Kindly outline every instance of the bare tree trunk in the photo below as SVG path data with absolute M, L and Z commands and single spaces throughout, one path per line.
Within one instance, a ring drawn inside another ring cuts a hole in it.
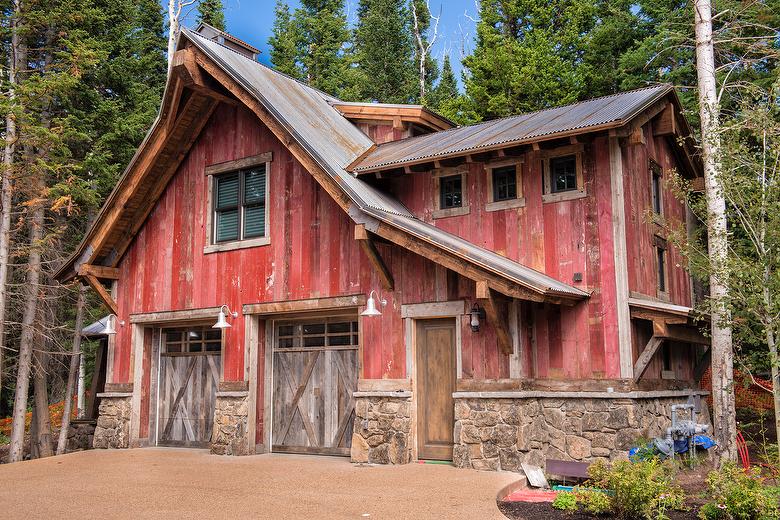
M 35 434 L 31 431 L 30 439 L 31 445 L 31 458 L 42 458 L 52 456 L 54 453 L 52 449 L 52 437 L 48 395 L 47 381 L 48 363 L 49 358 L 48 354 L 38 349 L 34 353 L 35 365 L 35 369 L 33 377 L 34 395 L 34 403 L 32 422 L 36 425 Z
M 727 235 L 726 206 L 720 173 L 719 107 L 715 71 L 714 46 L 712 31 L 712 9 L 711 0 L 695 0 L 696 63 L 698 82 L 702 143 L 702 149 L 708 217 L 708 240 L 711 269 L 710 282 L 710 293 L 712 304 L 711 329 L 713 412 L 713 423 L 722 461 L 736 459 L 736 424 L 733 379 L 733 353 L 730 314 L 725 304 L 725 298 L 728 293 L 727 262 Z
M 20 11 L 19 0 L 15 0 L 14 5 L 14 13 L 10 20 L 11 30 L 11 43 L 8 62 L 8 79 L 9 85 L 8 98 L 11 108 L 6 115 L 6 135 L 3 161 L 2 184 L 0 191 L 0 254 L 0 396 L 2 395 L 4 368 L 5 331 L 5 313 L 7 305 L 7 286 L 9 270 L 10 228 L 13 197 L 13 187 L 12 174 L 17 137 L 15 116 L 12 111 L 15 97 L 16 71 L 18 63 L 19 37 L 17 29 L 18 18 Z
M 29 236 L 30 250 L 28 259 L 21 335 L 19 348 L 16 389 L 13 412 L 13 423 L 9 455 L 9 463 L 23 460 L 23 446 L 25 426 L 25 419 L 31 370 L 33 347 L 35 339 L 35 323 L 37 308 L 41 270 L 41 258 L 39 247 L 43 232 L 44 210 L 42 203 L 38 202 L 38 206 L 33 211 L 33 216 L 30 223 L 30 232 Z
M 80 283 L 76 305 L 76 313 L 71 355 L 68 378 L 66 388 L 62 422 L 59 434 L 57 449 L 57 456 L 66 452 L 73 398 L 73 393 L 76 386 L 76 379 L 79 374 L 79 370 L 81 354 L 81 345 L 85 300 L 87 287 Z

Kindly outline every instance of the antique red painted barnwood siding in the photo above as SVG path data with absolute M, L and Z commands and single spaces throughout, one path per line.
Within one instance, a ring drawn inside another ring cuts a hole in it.
M 117 297 L 121 319 L 128 322 L 130 314 L 218 306 L 225 303 L 240 311 L 242 304 L 359 294 L 382 288 L 377 276 L 354 238 L 354 226 L 346 215 L 285 148 L 250 112 L 239 108 L 220 106 L 191 150 L 121 262 Z M 391 245 L 378 245 L 397 283 L 393 293 L 380 292 L 389 301 L 382 317 L 361 320 L 363 350 L 362 375 L 366 378 L 407 378 L 403 325 L 399 308 L 403 304 L 473 297 L 475 285 L 423 258 Z M 274 153 L 269 176 L 271 245 L 233 251 L 203 254 L 206 242 L 207 184 L 204 168 L 208 165 L 268 152 Z M 499 359 L 494 332 L 487 324 L 479 334 L 471 334 L 467 320 L 463 320 L 463 351 L 476 352 L 463 364 L 474 377 L 508 376 L 507 356 Z M 244 376 L 244 318 L 240 316 L 225 333 L 224 380 L 241 380 Z M 131 382 L 130 327 L 124 327 L 117 333 L 114 363 L 114 382 Z M 262 374 L 262 350 L 258 374 Z
M 525 350 L 532 351 L 533 359 L 523 364 L 525 377 L 563 377 L 568 378 L 619 377 L 619 364 L 616 332 L 614 269 L 611 218 L 612 214 L 609 172 L 609 157 L 605 138 L 599 138 L 586 145 L 583 166 L 587 196 L 574 200 L 546 203 L 542 201 L 542 160 L 532 152 L 524 154 L 522 168 L 522 189 L 526 202 L 524 207 L 487 212 L 488 192 L 487 174 L 482 164 L 469 164 L 465 183 L 470 213 L 466 215 L 434 219 L 432 204 L 436 197 L 434 177 L 428 173 L 409 174 L 392 181 L 388 187 L 414 212 L 439 227 L 565 282 L 593 292 L 588 302 L 569 307 L 551 305 L 525 304 L 524 328 L 533 332 L 525 338 Z M 492 352 L 468 352 L 464 346 L 463 357 L 493 355 Z M 582 273 L 583 282 L 573 283 L 574 273 Z M 486 377 L 500 377 L 496 372 Z

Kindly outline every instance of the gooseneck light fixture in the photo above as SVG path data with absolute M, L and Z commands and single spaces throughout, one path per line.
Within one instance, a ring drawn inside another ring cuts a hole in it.
M 220 307 L 217 322 L 211 327 L 217 329 L 226 329 L 232 327 L 227 321 L 227 315 L 234 319 L 238 317 L 238 312 L 232 312 L 227 304 L 225 304 Z
M 102 332 L 106 335 L 115 335 L 117 332 L 116 328 L 116 324 L 118 317 L 114 314 L 108 314 L 105 326 Z M 125 324 L 124 321 L 119 321 L 119 324 L 122 328 Z
M 377 294 L 375 290 L 372 290 L 369 295 L 366 305 L 366 309 L 361 313 L 361 316 L 372 317 L 382 315 L 381 311 L 377 307 L 377 300 L 379 301 L 380 306 L 384 307 L 387 303 L 386 298 L 379 299 L 379 295 Z M 378 300 L 373 299 L 375 294 Z

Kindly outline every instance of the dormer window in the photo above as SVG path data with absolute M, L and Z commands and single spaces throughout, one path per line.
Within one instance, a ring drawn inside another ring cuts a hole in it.
M 209 189 L 208 198 L 207 243 L 204 249 L 206 253 L 258 246 L 270 243 L 268 220 L 269 214 L 267 201 L 269 189 L 268 174 L 270 167 L 271 153 L 260 155 L 213 165 L 206 168 Z

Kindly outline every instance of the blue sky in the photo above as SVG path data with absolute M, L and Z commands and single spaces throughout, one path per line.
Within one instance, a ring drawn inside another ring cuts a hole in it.
M 440 62 L 445 52 L 449 53 L 456 75 L 460 81 L 460 61 L 464 45 L 467 55 L 473 48 L 475 25 L 473 19 L 476 18 L 477 10 L 474 0 L 430 0 L 430 8 L 434 15 L 440 11 L 439 36 L 435 45 L 433 54 Z M 262 50 L 261 61 L 268 62 L 268 47 L 267 40 L 270 35 L 274 19 L 273 9 L 276 0 L 224 0 L 228 32 L 248 42 Z M 351 23 L 354 23 L 358 0 L 345 0 Z M 196 13 L 191 11 L 183 23 L 191 27 L 195 22 Z M 289 0 L 288 3 L 292 10 L 300 5 L 299 0 Z M 167 0 L 161 0 L 162 4 L 167 6 Z

